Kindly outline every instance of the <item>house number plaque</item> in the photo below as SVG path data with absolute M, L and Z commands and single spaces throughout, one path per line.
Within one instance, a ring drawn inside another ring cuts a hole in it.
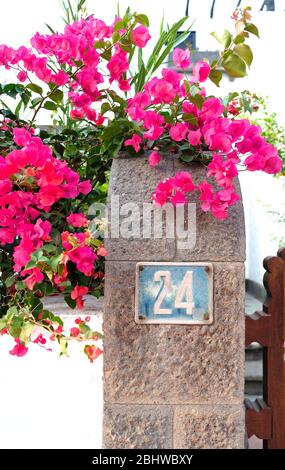
M 156 324 L 211 324 L 213 321 L 213 266 L 209 263 L 144 262 L 139 262 L 136 267 L 135 322 L 142 324 L 147 324 L 151 323 Z

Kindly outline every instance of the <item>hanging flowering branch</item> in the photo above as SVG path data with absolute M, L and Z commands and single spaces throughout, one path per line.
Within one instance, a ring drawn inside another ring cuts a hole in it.
M 190 28 L 185 27 L 187 16 L 168 28 L 162 26 L 160 36 L 148 58 L 144 57 L 143 50 L 151 39 L 148 17 L 128 11 L 123 17 L 117 16 L 112 24 L 108 25 L 91 15 L 83 18 L 78 14 L 85 3 L 81 0 L 75 13 L 67 9 L 68 17 L 64 31 L 44 35 L 37 33 L 31 40 L 31 47 L 22 46 L 17 49 L 0 45 L 0 66 L 15 71 L 17 83 L 0 86 L 0 95 L 2 106 L 0 177 L 0 250 L 2 262 L 1 299 L 5 299 L 0 311 L 0 333 L 13 335 L 16 342 L 11 354 L 21 356 L 27 353 L 29 340 L 42 346 L 47 341 L 41 332 L 35 336 L 35 328 L 42 327 L 52 340 L 58 341 L 64 354 L 69 340 L 97 340 L 102 336 L 88 327 L 88 319 L 79 319 L 69 333 L 65 332 L 60 318 L 45 309 L 41 299 L 46 295 L 61 291 L 70 307 L 82 308 L 86 293 L 100 294 L 103 284 L 103 258 L 106 252 L 101 240 L 92 236 L 86 211 L 86 199 L 98 190 L 92 168 L 100 162 L 104 163 L 124 149 L 138 158 L 144 153 L 148 153 L 150 166 L 156 167 L 169 151 L 186 163 L 200 160 L 205 166 L 205 179 L 194 185 L 191 174 L 187 169 L 162 182 L 154 189 L 153 202 L 161 206 L 170 200 L 173 204 L 185 203 L 187 194 L 194 191 L 202 210 L 211 212 L 214 217 L 226 219 L 229 207 L 239 200 L 233 187 L 239 170 L 262 171 L 272 174 L 280 171 L 282 164 L 276 149 L 262 137 L 260 128 L 239 117 L 234 102 L 223 103 L 221 99 L 207 95 L 204 84 L 209 79 L 219 86 L 223 71 L 234 77 L 244 77 L 252 60 L 252 51 L 246 42 L 250 34 L 258 35 L 258 30 L 251 22 L 249 8 L 234 13 L 235 34 L 225 31 L 222 36 L 214 35 L 222 46 L 220 58 L 211 64 L 206 61 L 199 61 L 191 67 L 191 53 L 176 46 L 189 36 Z M 40 137 L 35 125 L 41 110 L 52 112 L 54 122 L 63 128 L 61 135 L 48 136 L 49 146 Z M 92 136 L 91 160 L 84 160 L 84 151 L 78 151 L 77 144 L 86 127 Z M 84 350 L 92 362 L 102 351 L 95 344 L 87 344 Z M 5 96 L 19 100 L 12 111 L 4 101 Z M 73 136 L 78 140 L 64 148 L 64 136 Z M 170 53 L 176 69 L 163 67 Z M 177 36 L 183 25 L 186 31 Z M 83 169 L 87 178 L 81 180 Z M 97 177 L 103 174 L 99 166 Z

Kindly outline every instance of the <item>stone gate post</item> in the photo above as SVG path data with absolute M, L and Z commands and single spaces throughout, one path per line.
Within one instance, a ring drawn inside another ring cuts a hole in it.
M 245 233 L 242 201 L 230 209 L 228 220 L 220 221 L 197 208 L 196 215 L 197 232 L 195 245 L 189 248 L 181 247 L 176 237 L 169 237 L 143 239 L 141 234 L 125 240 L 117 230 L 114 214 L 109 214 L 115 237 L 109 237 L 106 243 L 107 251 L 104 326 L 104 448 L 152 448 L 156 449 L 173 448 L 244 448 L 244 413 L 243 404 L 244 382 L 244 287 Z M 187 167 L 168 156 L 154 169 L 149 167 L 146 157 L 128 158 L 123 156 L 113 161 L 109 194 L 109 206 L 118 204 L 122 208 L 121 229 L 125 232 L 130 219 L 126 220 L 132 205 L 122 206 L 127 203 L 137 203 L 140 209 L 133 220 L 140 218 L 142 223 L 143 204 L 151 201 L 151 194 L 157 183 L 181 170 L 191 171 L 195 183 L 204 178 L 205 169 L 197 163 Z M 136 302 L 144 301 L 144 296 L 164 285 L 168 289 L 168 276 L 172 275 L 172 280 L 174 284 L 192 269 L 190 263 L 194 263 L 193 270 L 193 292 L 185 287 L 180 296 L 180 308 L 172 310 L 166 297 L 156 296 L 156 313 L 151 307 L 142 314 Z M 195 322 L 195 315 L 203 311 L 203 298 L 208 298 L 211 312 L 205 310 L 200 323 Z M 147 274 L 149 268 L 160 272 L 153 277 L 153 285 L 144 292 L 146 282 L 150 283 L 152 274 Z M 162 265 L 148 268 L 148 262 L 156 262 Z M 201 306 L 192 316 L 191 306 Z M 183 303 L 188 302 L 189 310 L 183 310 Z M 199 269 L 204 282 L 198 280 Z M 144 280 L 139 278 L 141 272 L 146 276 Z M 176 321 L 182 315 L 180 323 Z

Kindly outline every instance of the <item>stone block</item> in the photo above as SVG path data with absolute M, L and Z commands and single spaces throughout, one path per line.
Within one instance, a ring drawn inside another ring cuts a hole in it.
M 182 449 L 240 449 L 244 448 L 244 411 L 242 407 L 238 406 L 226 406 L 220 405 L 216 406 L 202 405 L 180 406 L 175 407 L 174 415 L 173 448 Z
M 114 449 L 167 449 L 172 448 L 172 440 L 173 412 L 171 407 L 165 406 L 142 406 L 112 405 L 106 404 L 104 410 L 104 421 L 103 448 Z
M 243 395 L 244 351 L 244 306 L 243 301 L 244 281 L 244 270 L 243 263 L 214 263 L 214 283 L 215 303 L 214 322 L 211 326 L 199 325 L 139 325 L 134 322 L 135 262 L 106 262 L 106 283 L 104 332 L 105 336 L 104 351 L 105 401 L 111 403 L 155 404 L 172 403 L 211 403 L 216 404 L 225 402 L 235 404 L 241 403 Z

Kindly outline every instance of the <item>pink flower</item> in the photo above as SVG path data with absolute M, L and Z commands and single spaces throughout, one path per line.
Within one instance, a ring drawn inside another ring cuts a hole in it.
M 15 340 L 16 344 L 12 350 L 8 352 L 12 355 L 19 356 L 17 357 L 22 357 L 28 352 L 28 348 L 26 347 L 24 343 L 21 342 L 19 338 L 16 338 Z
M 75 109 L 71 110 L 70 114 L 70 118 L 73 119 L 84 119 L 85 115 L 82 109 Z
M 67 220 L 68 224 L 72 226 L 77 228 L 82 227 L 86 227 L 88 224 L 88 220 L 83 213 L 71 213 L 67 218 Z
M 142 140 L 140 136 L 134 133 L 131 139 L 127 139 L 124 143 L 125 146 L 132 146 L 137 154 L 138 151 L 139 153 L 140 147 L 140 143 L 141 145 Z
M 185 49 L 185 50 L 180 48 L 176 48 L 173 52 L 172 58 L 173 56 L 173 61 L 176 67 L 180 69 L 185 69 L 189 67 L 191 62 L 190 59 L 190 53 L 189 49 Z
M 91 363 L 93 363 L 96 358 L 103 352 L 101 349 L 94 345 L 85 345 L 84 350 L 85 353 L 88 357 Z
M 14 140 L 17 145 L 21 147 L 24 147 L 30 144 L 32 137 L 29 131 L 28 131 L 24 128 L 14 128 L 13 131 Z
M 172 202 L 174 206 L 180 205 L 181 204 L 185 204 L 187 200 L 185 194 L 180 191 L 175 191 L 175 194 L 170 198 L 170 202 Z
M 143 137 L 148 139 L 151 140 L 156 140 L 163 134 L 164 130 L 163 124 L 165 120 L 164 121 L 164 117 L 154 111 L 149 111 L 145 112 L 144 121 L 144 126 L 146 130 L 147 128 L 147 132 L 144 133 Z
M 130 79 L 124 79 L 120 78 L 118 82 L 118 83 L 120 90 L 126 92 L 131 90 L 130 80 L 132 79 L 128 78 Z
M 132 31 L 131 36 L 134 43 L 134 44 L 140 48 L 141 48 L 145 47 L 147 43 L 151 38 L 151 37 L 148 30 L 145 26 L 141 25 L 139 26 L 138 26 Z
M 221 102 L 219 98 L 208 98 L 208 99 L 204 101 L 203 106 L 202 104 L 201 116 L 207 118 L 214 117 L 218 117 L 223 113 L 224 109 L 224 107 Z
M 190 173 L 185 171 L 177 172 L 174 178 L 174 183 L 175 187 L 185 193 L 193 191 L 195 188 L 194 183 L 193 185 L 192 177 Z
M 62 70 L 60 70 L 60 71 L 52 76 L 51 81 L 51 82 L 56 84 L 58 86 L 62 86 L 68 83 L 69 79 L 69 75 L 65 72 Z
M 114 80 L 120 80 L 124 72 L 126 72 L 129 68 L 129 64 L 126 51 L 121 50 L 120 51 L 116 53 L 112 56 L 110 61 L 108 62 L 107 67 L 110 73 L 111 81 Z
M 127 111 L 129 115 L 133 120 L 138 122 L 142 120 L 146 114 L 145 109 L 146 107 L 150 105 L 151 101 L 149 94 L 145 92 L 140 92 L 136 94 L 134 98 L 130 98 L 128 101 L 128 107 Z
M 201 139 L 202 135 L 200 129 L 196 129 L 198 130 L 192 131 L 190 130 L 188 133 L 188 140 L 191 145 L 196 146 L 200 145 L 201 143 Z
M 212 136 L 211 141 L 211 145 L 209 146 L 210 150 L 218 150 L 222 152 L 226 153 L 230 151 L 232 147 L 232 141 L 230 137 L 224 133 L 221 132 Z
M 161 158 L 158 152 L 154 151 L 149 155 L 148 159 L 149 165 L 152 167 L 154 167 L 158 165 L 161 159 Z
M 29 274 L 28 277 L 24 279 L 24 281 L 26 284 L 29 290 L 33 290 L 35 284 L 40 282 L 43 281 L 44 277 L 43 273 L 37 268 L 32 268 L 34 269 L 25 270 L 20 274 L 24 275 Z
M 78 337 L 80 333 L 80 329 L 76 327 L 72 327 L 70 330 L 70 332 L 71 336 L 76 337 Z
M 25 82 L 28 77 L 27 73 L 24 71 L 20 71 L 17 75 L 18 80 L 21 82 Z
M 203 201 L 202 206 L 201 205 L 202 210 L 206 212 L 210 210 L 211 204 L 211 203 L 213 200 L 213 189 L 211 185 L 205 181 L 204 181 L 198 185 L 198 188 L 201 194 L 199 199 L 202 201 Z
M 199 82 L 205 82 L 208 78 L 209 75 L 211 71 L 211 69 L 210 65 L 206 62 L 202 61 L 199 61 L 194 65 L 193 70 L 193 77 L 194 81 Z
M 174 126 L 171 127 L 169 133 L 172 139 L 175 141 L 179 142 L 185 139 L 187 134 L 188 128 L 189 127 L 185 124 L 183 123 L 179 123 Z
M 89 193 L 92 189 L 92 184 L 91 186 L 90 180 L 86 180 L 81 182 L 78 184 L 78 191 L 83 194 L 85 195 Z
M 106 248 L 102 245 L 98 248 L 97 253 L 97 255 L 102 257 L 106 257 L 107 256 L 107 252 Z
M 155 103 L 164 103 L 168 104 L 172 102 L 176 95 L 176 92 L 174 87 L 172 83 L 170 83 L 164 79 L 152 79 L 156 81 L 154 81 L 154 86 L 151 86 L 151 93 L 155 99 Z
M 46 344 L 46 340 L 43 336 L 42 334 L 39 334 L 35 339 L 33 342 L 37 344 Z
M 82 309 L 84 305 L 83 296 L 87 294 L 89 289 L 87 287 L 76 285 L 76 287 L 72 290 L 71 295 L 71 299 L 76 300 L 76 304 L 78 309 Z

